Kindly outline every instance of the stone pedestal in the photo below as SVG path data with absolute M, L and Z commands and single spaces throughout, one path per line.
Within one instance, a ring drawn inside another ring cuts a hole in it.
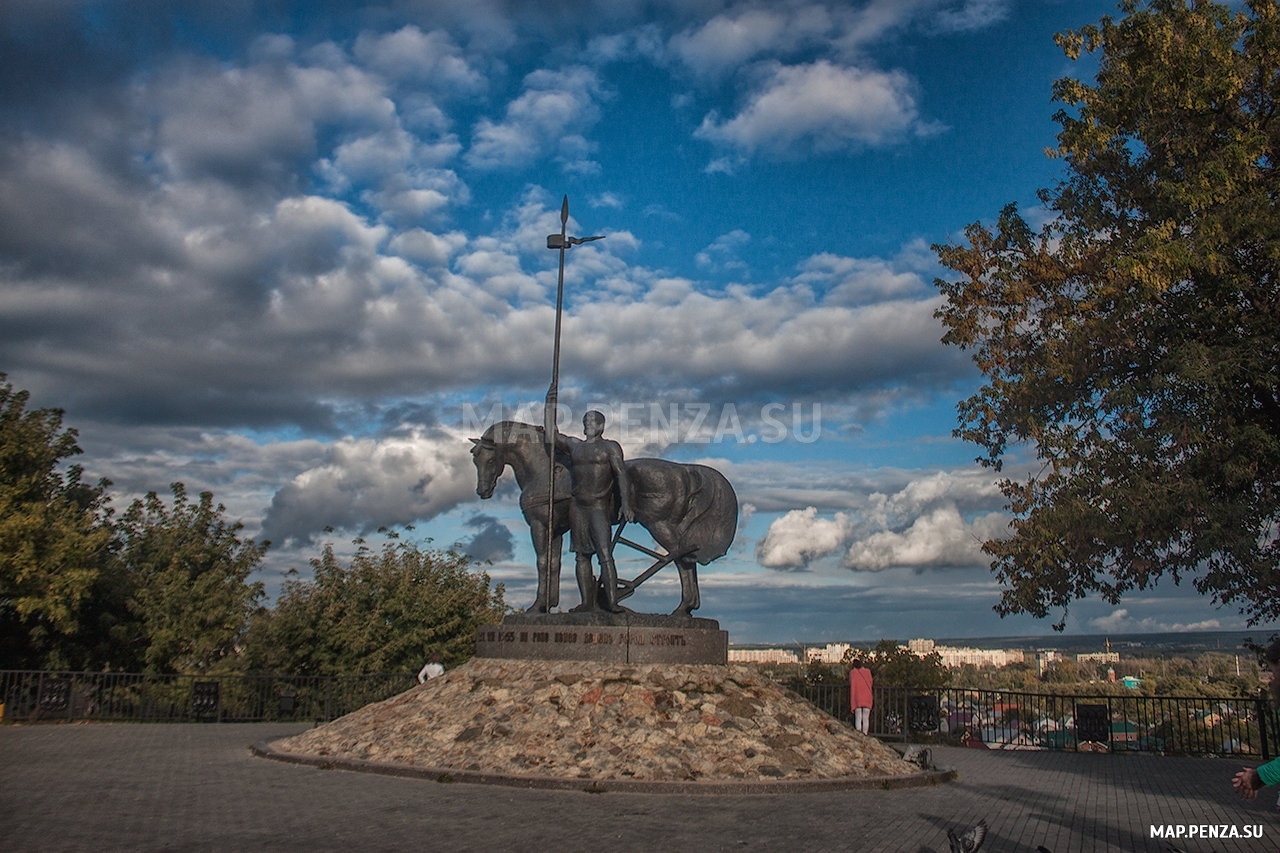
M 548 660 L 577 660 L 615 663 L 727 664 L 728 635 L 715 620 L 681 616 L 665 616 L 650 614 L 589 612 L 549 614 L 514 614 L 506 616 L 501 624 L 480 626 L 477 633 L 477 657 Z

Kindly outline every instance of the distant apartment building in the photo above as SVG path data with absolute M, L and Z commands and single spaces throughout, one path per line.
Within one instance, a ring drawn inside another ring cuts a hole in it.
M 768 663 L 791 664 L 799 663 L 799 658 L 795 652 L 776 648 L 764 649 L 739 649 L 729 648 L 728 653 L 728 662 L 733 663 Z
M 912 653 L 920 656 L 935 653 L 939 656 L 943 665 L 949 668 L 955 668 L 966 664 L 981 667 L 1001 667 L 1014 663 L 1022 663 L 1024 659 L 1024 652 L 1020 650 L 982 649 L 941 645 L 930 639 L 915 639 L 908 642 L 906 649 Z
M 923 656 L 931 653 L 935 651 L 935 641 L 931 639 L 915 639 L 908 641 L 906 649 L 917 656 Z
M 1043 676 L 1048 668 L 1053 664 L 1062 659 L 1062 654 L 1055 650 L 1044 650 L 1035 653 L 1036 671 L 1037 676 Z
M 948 647 L 944 646 L 936 648 L 943 662 L 947 667 L 952 668 L 967 664 L 979 667 L 991 667 L 1000 668 L 1011 664 L 1024 662 L 1024 652 L 1020 650 L 982 649 L 963 647 Z
M 1119 663 L 1121 655 L 1117 652 L 1106 652 L 1082 653 L 1075 656 L 1077 662 L 1082 662 L 1105 663 L 1110 664 Z
M 829 644 L 822 649 L 810 648 L 805 648 L 805 661 L 811 661 L 815 660 L 827 664 L 841 663 L 851 646 L 844 643 Z

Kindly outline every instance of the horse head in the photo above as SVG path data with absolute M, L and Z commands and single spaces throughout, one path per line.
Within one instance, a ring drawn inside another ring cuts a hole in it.
M 471 451 L 477 472 L 477 494 L 482 499 L 488 499 L 493 495 L 497 481 L 506 464 L 498 444 L 487 434 L 481 439 L 472 438 L 473 447 Z
M 472 438 L 472 453 L 478 476 L 477 494 L 483 499 L 491 498 L 497 482 L 506 466 L 510 465 L 522 490 L 536 485 L 540 479 L 545 484 L 547 460 L 542 427 L 514 421 L 503 421 L 489 427 L 480 439 Z

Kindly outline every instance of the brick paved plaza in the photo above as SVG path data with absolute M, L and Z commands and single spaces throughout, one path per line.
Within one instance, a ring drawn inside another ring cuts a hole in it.
M 985 818 L 991 828 L 983 851 L 1034 851 L 1039 844 L 1052 851 L 1165 851 L 1167 842 L 1150 837 L 1150 825 L 1224 825 L 1239 832 L 1261 824 L 1263 840 L 1180 840 L 1179 848 L 1194 851 L 1275 851 L 1280 848 L 1280 819 L 1272 792 L 1249 804 L 1235 800 L 1228 782 L 1238 762 L 1210 759 L 937 749 L 935 762 L 957 767 L 959 780 L 930 788 L 770 795 L 703 796 L 566 792 L 441 783 L 291 765 L 251 756 L 250 744 L 300 732 L 299 724 L 83 725 L 0 726 L 0 849 L 7 851 L 323 851 L 327 850 L 554 851 L 670 850 L 711 851 L 947 851 L 946 831 Z

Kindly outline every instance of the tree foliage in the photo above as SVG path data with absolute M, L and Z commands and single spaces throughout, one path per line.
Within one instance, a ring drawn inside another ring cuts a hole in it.
M 1275 0 L 1251 0 L 1242 12 L 1212 3 L 1153 0 L 1144 6 L 1125 2 L 1124 16 L 1057 37 L 1069 58 L 1096 53 L 1100 67 L 1093 85 L 1066 78 L 1054 84 L 1060 130 L 1055 154 L 1065 161 L 1065 179 L 1039 196 L 1054 217 L 1037 232 L 1009 205 L 993 226 L 971 225 L 962 244 L 934 247 L 942 263 L 961 277 L 937 282 L 947 300 L 937 314 L 946 327 L 944 342 L 970 350 L 987 383 L 959 406 L 959 435 L 983 448 L 981 462 L 999 472 L 1014 447 L 1033 446 L 1036 459 L 1027 475 L 1008 476 L 999 482 L 1013 516 L 1009 537 L 984 543 L 1004 592 L 996 611 L 1043 616 L 1060 609 L 1062 628 L 1070 602 L 1095 593 L 1111 603 L 1166 576 L 1176 583 L 1188 578 L 1217 603 L 1234 603 L 1254 621 L 1280 616 L 1280 215 L 1280 118 L 1280 15 Z
M 293 579 L 286 584 L 273 612 L 261 614 L 252 642 L 255 668 L 319 675 L 416 671 L 431 653 L 439 653 L 447 668 L 463 663 L 474 655 L 476 630 L 480 624 L 499 622 L 505 612 L 503 584 L 492 586 L 488 573 L 477 570 L 469 557 L 450 551 L 426 550 L 393 536 L 376 552 L 362 542 L 346 567 L 328 544 L 319 558 L 311 560 L 315 579 Z
M 183 483 L 172 483 L 173 506 L 169 507 L 153 492 L 134 502 L 121 518 L 118 529 L 122 542 L 120 557 L 129 580 L 131 611 L 136 620 L 136 643 L 142 648 L 146 669 L 156 672 L 205 672 L 231 662 L 264 589 L 260 582 L 248 582 L 270 544 L 241 538 L 242 523 L 225 521 L 223 504 L 214 505 L 212 492 L 201 492 L 198 503 L 189 501 Z
M 299 673 L 348 674 L 416 669 L 435 651 L 452 667 L 473 656 L 476 626 L 502 618 L 504 590 L 459 553 L 426 551 L 391 537 L 379 553 L 362 544 L 346 567 L 328 546 L 313 563 L 314 579 L 288 581 L 275 608 L 263 607 L 264 585 L 253 579 L 270 544 L 244 537 L 242 523 L 229 521 L 210 491 L 191 501 L 183 483 L 171 483 L 171 503 L 151 491 L 116 518 L 109 507 L 108 480 L 91 487 L 82 482 L 82 469 L 64 463 L 79 452 L 76 430 L 63 428 L 60 409 L 28 409 L 29 393 L 14 390 L 0 373 L 0 668 L 85 669 L 193 673 L 252 669 Z
M 950 673 L 937 652 L 930 652 L 924 655 L 918 655 L 899 645 L 894 640 L 881 640 L 866 658 L 867 665 L 871 668 L 876 685 L 883 687 L 931 688 L 948 686 L 951 680 Z
M 62 430 L 62 411 L 55 409 L 27 409 L 29 393 L 15 390 L 0 373 L 0 656 L 12 667 L 51 667 L 82 666 L 100 653 L 103 637 L 94 633 L 99 621 L 88 609 L 110 558 L 111 543 L 105 481 L 93 487 L 83 483 L 81 467 L 62 468 L 65 459 L 80 453 L 75 429 Z

